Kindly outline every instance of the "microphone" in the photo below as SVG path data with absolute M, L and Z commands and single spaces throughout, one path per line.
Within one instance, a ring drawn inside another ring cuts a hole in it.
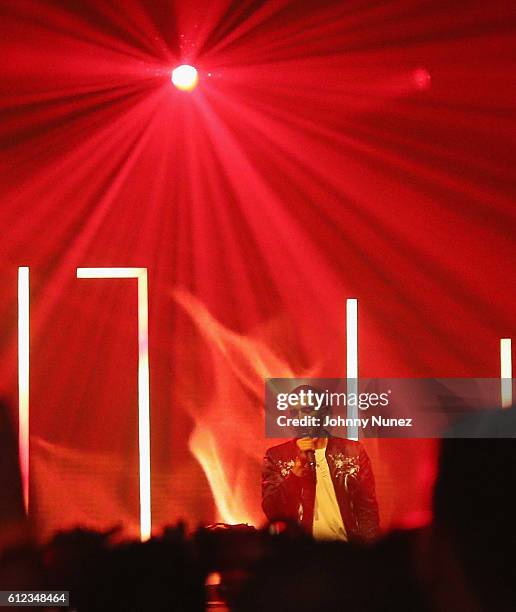
M 305 451 L 306 463 L 311 471 L 315 472 L 316 466 L 315 451 L 312 449 Z M 301 432 L 301 438 L 314 438 L 314 432 L 312 427 Z
M 310 468 L 311 470 L 315 471 L 316 465 L 315 453 L 314 450 L 307 450 L 306 452 L 305 450 L 307 460 L 307 464 Z

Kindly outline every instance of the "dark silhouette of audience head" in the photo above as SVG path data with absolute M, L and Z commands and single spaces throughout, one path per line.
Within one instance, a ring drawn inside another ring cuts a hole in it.
M 472 438 L 445 439 L 441 447 L 440 466 L 434 492 L 434 521 L 436 534 L 447 542 L 462 571 L 467 589 L 473 593 L 481 610 L 516 610 L 516 574 L 514 524 L 516 513 L 516 498 L 512 490 L 516 481 L 516 441 L 511 439 L 476 437 L 481 433 L 488 436 L 493 434 L 500 435 L 502 428 L 514 422 L 514 409 L 508 411 L 477 415 L 461 426 L 461 434 L 471 433 Z

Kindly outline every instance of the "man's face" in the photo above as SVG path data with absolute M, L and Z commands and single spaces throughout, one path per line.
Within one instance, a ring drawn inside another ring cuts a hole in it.
M 304 416 L 324 417 L 327 412 L 327 408 L 325 404 L 321 402 L 323 392 L 313 387 L 303 386 L 295 389 L 291 392 L 296 394 L 299 399 L 297 406 L 291 406 L 290 411 L 290 415 L 294 418 L 300 418 Z

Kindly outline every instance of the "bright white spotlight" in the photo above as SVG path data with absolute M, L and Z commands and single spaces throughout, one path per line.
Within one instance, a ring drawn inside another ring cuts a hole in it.
M 195 67 L 185 64 L 176 67 L 172 72 L 171 77 L 172 82 L 175 86 L 177 88 L 184 91 L 190 91 L 194 89 L 198 82 L 198 73 Z

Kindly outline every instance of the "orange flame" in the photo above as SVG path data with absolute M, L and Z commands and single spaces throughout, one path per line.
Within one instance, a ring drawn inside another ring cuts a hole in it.
M 187 407 L 196 424 L 189 441 L 189 448 L 202 467 L 209 483 L 218 513 L 217 520 L 229 523 L 247 522 L 255 525 L 264 521 L 260 508 L 260 466 L 265 448 L 273 442 L 264 438 L 264 410 L 263 405 L 264 379 L 270 377 L 295 377 L 291 367 L 262 341 L 233 332 L 216 320 L 202 303 L 186 291 L 175 290 L 173 296 L 189 315 L 209 347 L 215 372 L 215 390 L 207 405 L 201 407 L 192 405 Z M 301 377 L 310 377 L 309 372 L 297 373 Z

